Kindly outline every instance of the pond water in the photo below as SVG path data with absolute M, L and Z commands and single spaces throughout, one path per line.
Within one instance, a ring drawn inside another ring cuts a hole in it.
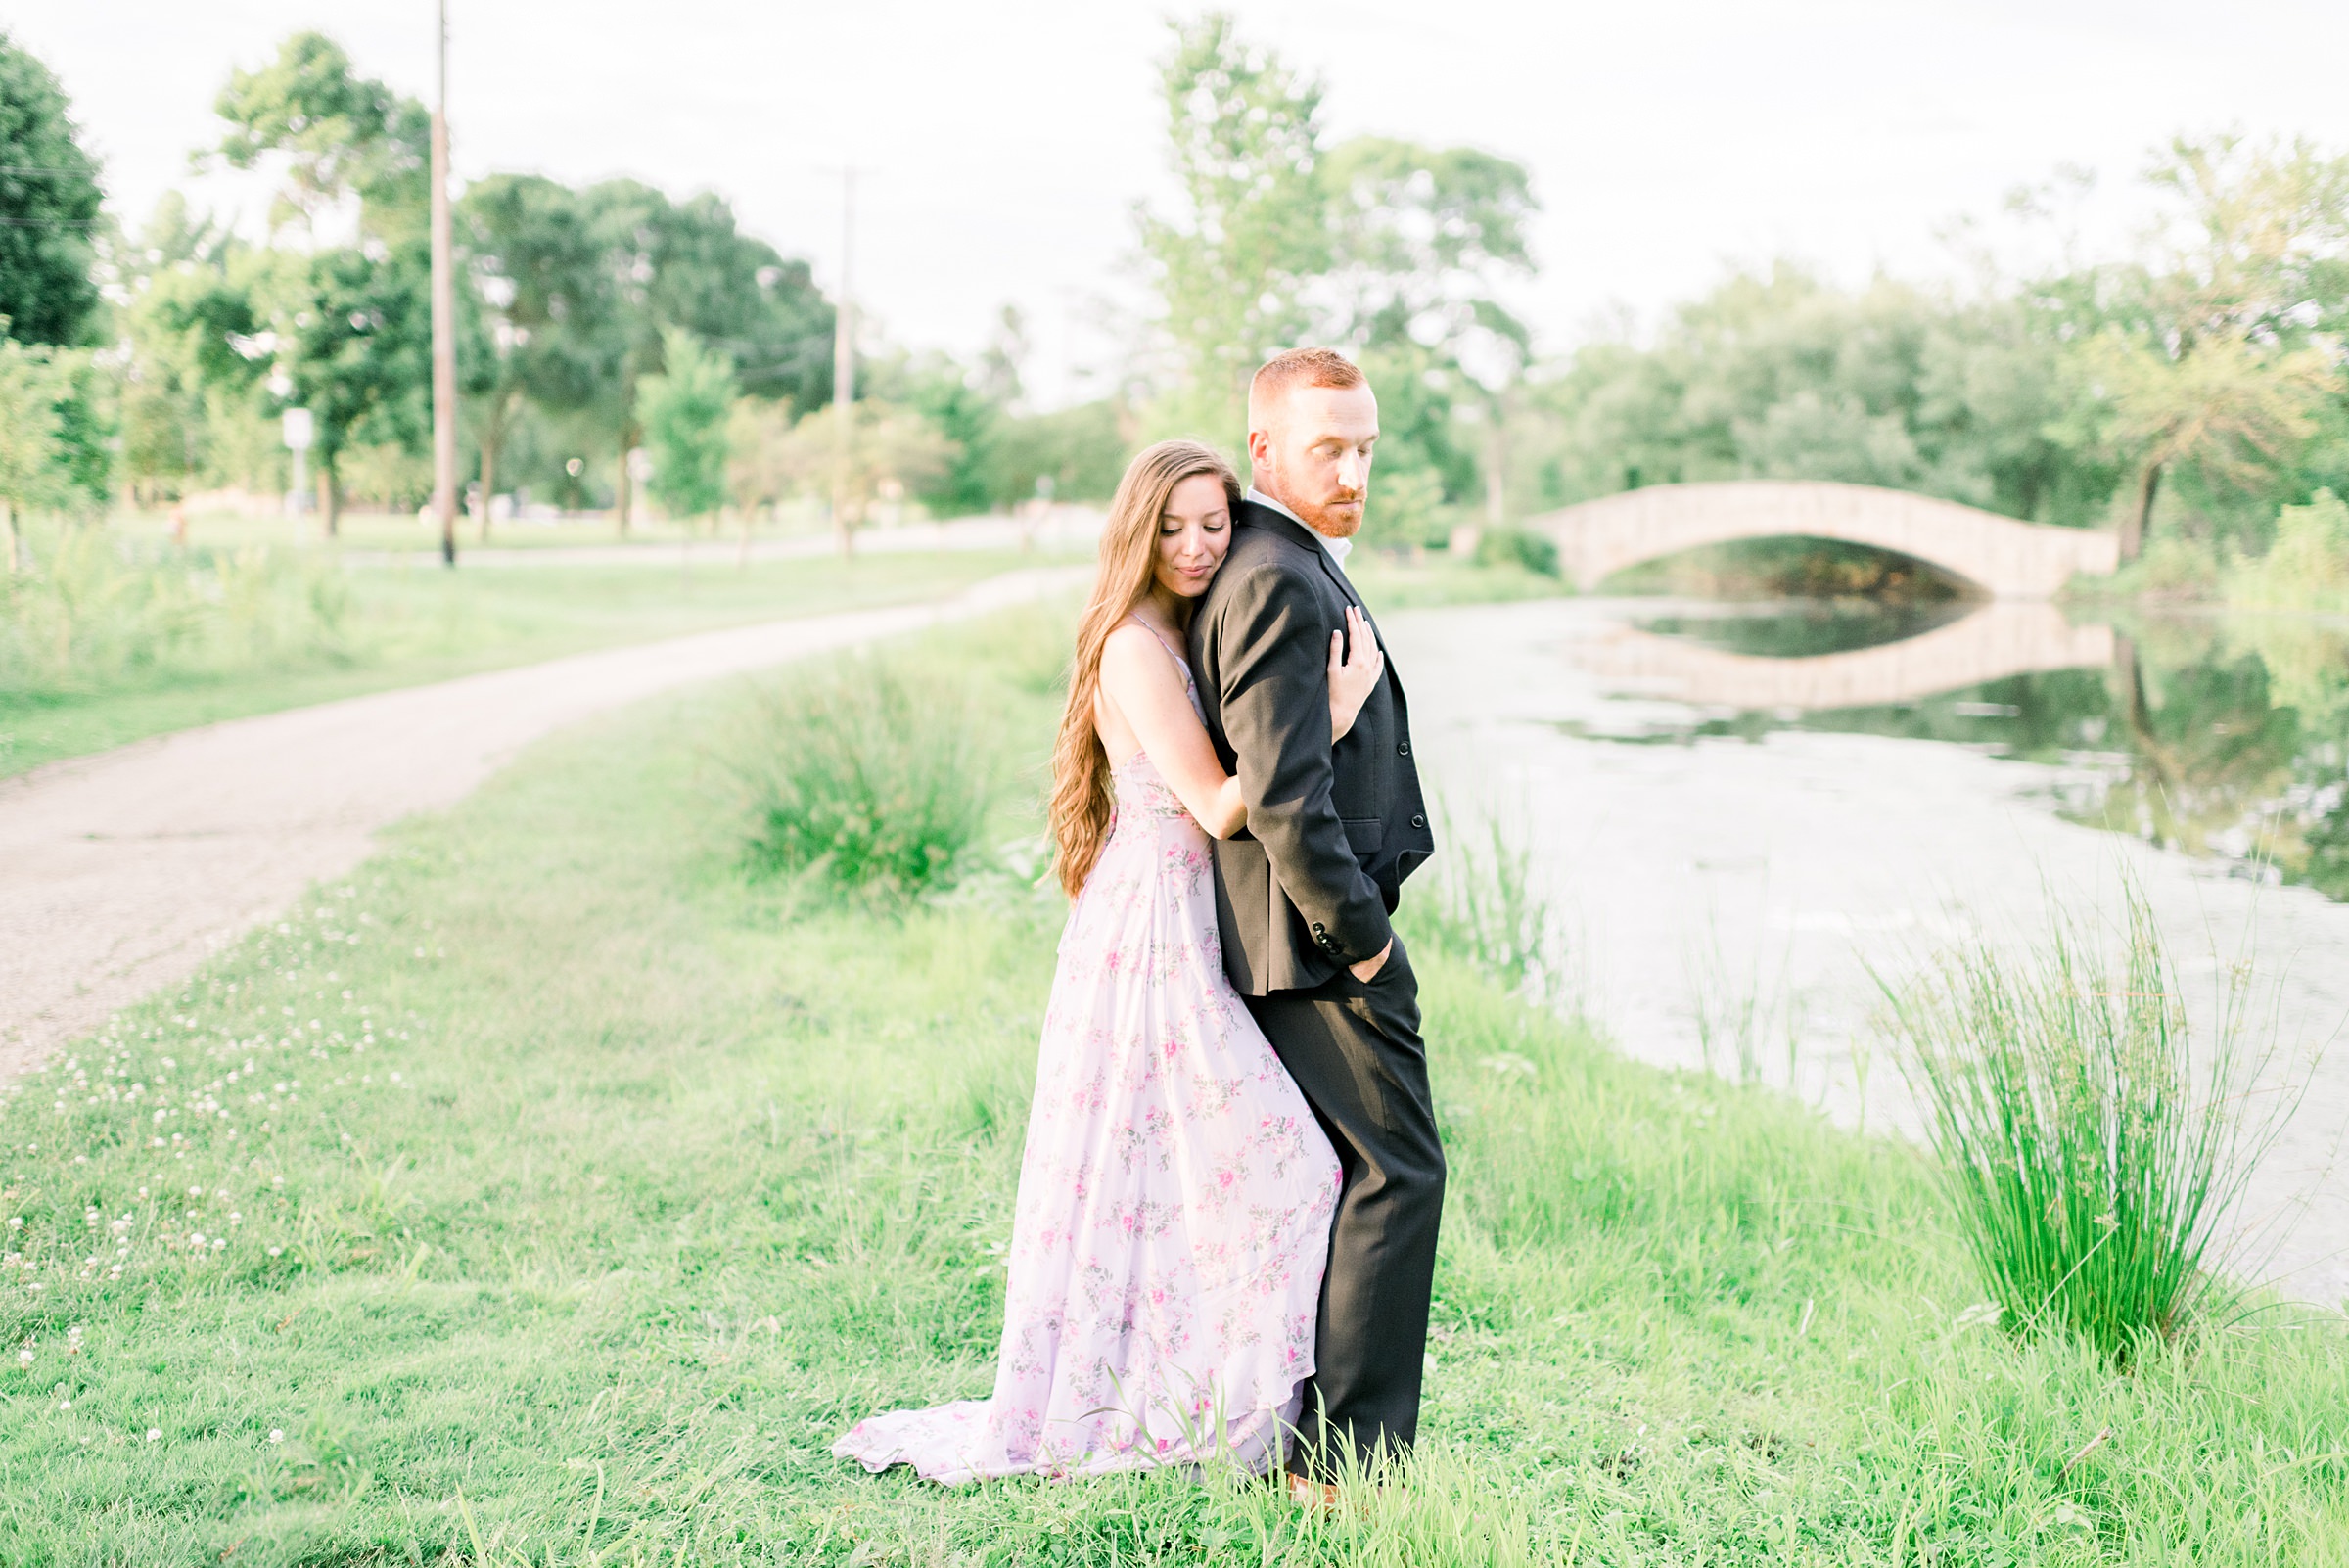
M 1851 1126 L 1916 1130 L 1882 1026 L 1878 976 L 1911 974 L 1935 946 L 1975 932 L 2021 935 L 2043 925 L 2050 898 L 2074 910 L 2113 910 L 2125 876 L 2143 888 L 2181 967 L 2196 1022 L 2210 1019 L 2228 967 L 2251 959 L 2280 1051 L 2263 1106 L 2305 1086 L 2237 1221 L 2241 1268 L 2326 1305 L 2349 1298 L 2349 1174 L 2338 1170 L 2349 1099 L 2349 623 L 2305 618 L 2174 617 L 2099 624 L 2040 602 L 1912 606 L 1581 599 L 1396 612 L 1381 619 L 1411 698 L 1420 756 L 1455 830 L 1494 815 L 1523 843 L 1563 925 L 1561 964 L 1570 992 L 1628 1053 L 1661 1065 L 1710 1068 L 1780 1085 Z

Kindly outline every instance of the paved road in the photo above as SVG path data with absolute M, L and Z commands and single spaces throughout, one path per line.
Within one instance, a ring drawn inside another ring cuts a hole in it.
M 681 565 L 723 567 L 737 564 L 822 558 L 837 552 L 834 535 L 822 534 L 741 541 L 721 539 L 574 545 L 460 547 L 463 566 L 471 568 L 587 566 L 675 567 Z M 978 551 L 1091 552 L 1106 517 L 1089 507 L 1066 506 L 1041 519 L 987 517 L 864 530 L 855 534 L 854 548 L 861 554 Z M 434 558 L 426 551 L 349 551 L 341 558 L 346 565 L 375 566 L 420 563 Z M 500 525 L 509 537 L 532 528 L 528 522 Z
M 345 874 L 369 854 L 376 831 L 399 818 L 455 803 L 522 747 L 564 724 L 656 693 L 986 612 L 1083 584 L 1090 566 L 1009 572 L 944 601 L 792 620 L 611 650 L 184 731 L 0 782 L 0 1078 L 17 1073 L 147 992 L 180 982 L 213 952 L 287 905 L 313 882 Z

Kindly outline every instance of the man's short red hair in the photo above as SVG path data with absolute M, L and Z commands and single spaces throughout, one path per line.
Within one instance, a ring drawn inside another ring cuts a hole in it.
M 1290 388 L 1298 386 L 1343 389 L 1364 386 L 1367 381 L 1360 369 L 1337 350 L 1322 346 L 1303 346 L 1276 354 L 1256 371 L 1249 386 L 1250 426 L 1258 425 L 1257 414 Z

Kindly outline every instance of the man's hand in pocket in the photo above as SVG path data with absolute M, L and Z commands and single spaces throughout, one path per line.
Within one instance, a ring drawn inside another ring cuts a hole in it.
M 1357 980 L 1364 984 L 1370 983 L 1383 968 L 1392 954 L 1394 943 L 1391 937 L 1388 944 L 1373 957 L 1348 966 L 1349 970 Z

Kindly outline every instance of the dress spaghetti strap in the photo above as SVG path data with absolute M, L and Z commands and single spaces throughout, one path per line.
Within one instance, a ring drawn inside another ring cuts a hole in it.
M 1184 670 L 1187 679 L 1190 668 L 1186 658 L 1171 644 L 1147 622 L 1136 613 L 1129 613 L 1128 619 L 1141 627 L 1156 640 Z

